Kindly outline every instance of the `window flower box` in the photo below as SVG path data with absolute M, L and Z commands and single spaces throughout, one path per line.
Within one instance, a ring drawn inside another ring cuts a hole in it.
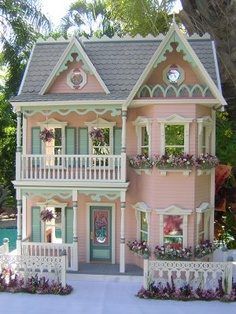
M 191 247 L 187 248 L 175 248 L 171 247 L 159 246 L 157 245 L 154 250 L 154 254 L 157 260 L 190 260 L 192 256 L 192 251 Z
M 130 167 L 131 167 L 137 170 L 149 170 L 153 168 L 153 163 L 151 159 L 145 155 L 137 155 L 129 158 L 129 163 Z
M 209 154 L 201 154 L 200 156 L 195 159 L 195 166 L 197 170 L 209 170 L 215 167 L 219 164 L 219 161 L 217 157 Z
M 128 247 L 131 252 L 140 256 L 141 256 L 146 259 L 147 258 L 149 258 L 151 254 L 151 250 L 150 249 L 145 241 L 140 241 L 134 240 L 133 242 L 129 241 L 127 244 Z
M 197 258 L 201 258 L 214 252 L 215 248 L 216 250 L 218 246 L 216 243 L 213 243 L 208 240 L 205 240 L 203 241 L 195 247 L 195 257 Z

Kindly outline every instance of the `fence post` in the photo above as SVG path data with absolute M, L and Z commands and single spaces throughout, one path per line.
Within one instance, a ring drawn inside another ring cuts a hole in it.
M 144 258 L 144 262 L 143 275 L 143 285 L 144 289 L 148 289 L 149 287 L 148 288 L 149 274 L 149 258 Z
M 65 287 L 66 285 L 66 251 L 67 250 L 63 249 L 60 255 L 61 255 L 61 281 L 62 287 Z
M 226 265 L 224 274 L 224 278 L 226 281 L 226 287 L 225 285 L 226 293 L 229 294 L 230 294 L 232 290 L 232 276 L 233 278 L 232 269 L 232 262 L 228 262 Z
M 9 252 L 9 239 L 8 238 L 4 238 L 3 240 L 4 250 L 4 254 L 8 254 Z

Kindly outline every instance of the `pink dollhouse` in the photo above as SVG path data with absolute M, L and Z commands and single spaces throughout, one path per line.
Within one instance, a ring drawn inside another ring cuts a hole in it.
M 119 264 L 120 273 L 124 273 L 127 264 L 141 265 L 141 259 L 129 252 L 126 243 L 135 239 L 146 241 L 151 248 L 157 245 L 170 245 L 174 247 L 193 247 L 202 240 L 213 240 L 214 228 L 214 165 L 199 155 L 215 156 L 215 111 L 226 103 L 221 93 L 220 81 L 214 42 L 207 35 L 186 37 L 174 22 L 166 35 L 141 37 L 83 38 L 39 40 L 33 48 L 18 94 L 11 102 L 17 114 L 16 178 L 14 182 L 17 200 L 17 249 L 20 254 L 42 255 L 66 249 L 67 255 L 67 270 L 78 270 L 80 263 L 102 262 Z

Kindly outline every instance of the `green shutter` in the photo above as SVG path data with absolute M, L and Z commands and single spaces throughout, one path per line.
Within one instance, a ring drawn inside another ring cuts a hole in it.
M 41 148 L 40 131 L 40 127 L 33 127 L 32 130 L 32 154 L 41 154 Z
M 68 243 L 72 243 L 73 241 L 73 208 L 66 207 L 65 210 L 65 236 L 66 234 L 65 242 Z
M 75 142 L 76 134 L 76 128 L 72 127 L 67 127 L 66 130 L 66 154 L 71 155 L 75 155 L 76 153 L 76 140 Z M 70 168 L 73 164 L 73 161 L 71 160 L 68 161 L 68 165 Z
M 121 143 L 122 129 L 120 128 L 116 128 L 115 126 L 113 134 L 113 147 L 114 155 L 120 155 L 121 153 Z
M 32 235 L 31 233 L 32 241 L 33 242 L 41 242 L 41 224 L 40 211 L 40 207 L 32 207 L 31 217 Z
M 79 154 L 82 155 L 87 155 L 88 153 L 88 128 L 79 128 Z
M 76 140 L 75 142 L 76 134 L 76 128 L 72 127 L 67 127 L 66 130 L 66 154 L 71 155 L 77 154 L 76 153 Z

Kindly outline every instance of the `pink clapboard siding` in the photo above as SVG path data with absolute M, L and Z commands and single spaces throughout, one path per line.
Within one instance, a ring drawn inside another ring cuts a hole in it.
M 70 63 L 67 70 L 63 71 L 54 81 L 52 85 L 50 87 L 47 93 L 105 93 L 104 90 L 94 75 L 88 74 L 87 75 L 87 82 L 85 86 L 81 89 L 74 89 L 67 85 L 67 76 L 72 69 L 76 67 L 81 68 L 82 66 L 82 62 L 77 63 L 79 62 L 73 61 L 75 62 Z

